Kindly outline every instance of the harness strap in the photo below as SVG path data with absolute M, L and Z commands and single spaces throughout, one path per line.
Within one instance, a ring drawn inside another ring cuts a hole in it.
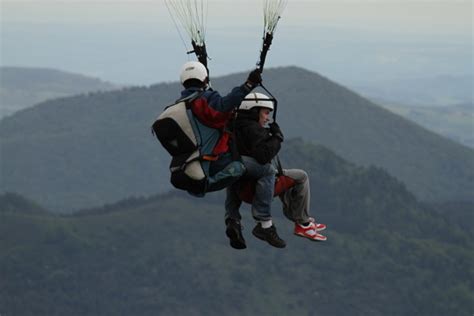
M 205 92 L 203 91 L 205 90 L 203 90 L 194 91 L 194 92 L 188 96 L 180 98 L 181 99 L 176 100 L 175 104 L 181 102 L 188 102 L 192 101 L 198 97 Z
M 195 158 L 195 160 L 202 159 L 200 160 L 209 161 L 216 161 L 218 160 L 218 156 L 216 155 L 203 155 L 200 157 Z
M 284 174 L 283 175 L 283 170 L 282 165 L 280 159 L 278 155 L 276 155 L 275 160 L 276 158 L 277 170 L 277 176 L 283 176 Z
M 271 93 L 264 85 L 260 83 L 260 85 L 272 98 L 272 100 L 274 103 L 273 120 L 276 121 L 277 107 L 278 103 L 277 100 Z M 277 154 L 274 159 L 275 160 L 278 173 L 277 174 L 278 176 L 282 176 L 283 174 L 283 170 L 281 162 L 279 158 L 278 154 Z
M 239 107 L 236 107 L 233 112 L 231 134 L 231 147 L 232 159 L 233 161 L 237 161 L 240 160 L 240 155 L 238 151 L 237 143 L 236 130 L 235 125 L 236 127 L 236 109 Z
M 203 156 L 198 156 L 188 161 L 186 161 L 180 165 L 175 167 L 171 169 L 172 171 L 179 170 L 183 170 L 187 167 L 186 166 L 193 162 L 198 161 L 214 161 L 218 160 L 218 156 L 206 155 L 201 155 Z

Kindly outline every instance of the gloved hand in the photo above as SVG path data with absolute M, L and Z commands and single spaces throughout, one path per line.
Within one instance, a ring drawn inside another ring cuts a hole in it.
M 261 73 L 259 69 L 256 69 L 251 72 L 250 73 L 247 80 L 247 84 L 253 88 L 261 84 L 262 80 Z
M 282 142 L 284 141 L 284 137 L 282 132 L 279 126 L 276 122 L 273 122 L 269 124 L 270 131 L 272 135 L 273 136 L 277 137 Z

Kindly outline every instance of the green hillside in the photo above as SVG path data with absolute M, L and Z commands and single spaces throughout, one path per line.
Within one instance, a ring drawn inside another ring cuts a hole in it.
M 129 195 L 147 195 L 169 190 L 168 174 L 169 156 L 150 133 L 150 125 L 163 108 L 177 98 L 181 87 L 176 83 L 164 83 L 155 86 L 128 88 L 120 91 L 96 93 L 49 101 L 0 121 L 0 145 L 2 152 L 1 170 L 3 190 L 18 192 L 37 201 L 51 209 L 64 211 L 108 203 Z M 317 74 L 295 67 L 269 69 L 265 74 L 266 84 L 279 100 L 278 118 L 287 138 L 301 137 L 315 144 L 322 144 L 346 159 L 365 166 L 374 165 L 383 168 L 406 184 L 408 189 L 424 200 L 473 200 L 474 151 L 430 132 L 382 108 Z M 245 79 L 246 73 L 213 79 L 214 88 L 226 92 Z M 282 155 L 292 155 L 285 146 Z
M 0 213 L 9 213 L 13 212 L 15 213 L 19 213 L 23 212 L 29 214 L 45 214 L 49 212 L 33 201 L 29 200 L 18 194 L 7 192 L 9 193 L 0 194 Z
M 50 99 L 69 96 L 94 91 L 105 91 L 119 88 L 118 86 L 102 81 L 98 79 L 48 68 L 10 67 L 0 67 L 0 106 L 1 104 L 0 118 L 11 114 L 20 110 Z
M 248 205 L 242 209 L 248 249 L 240 251 L 231 249 L 224 234 L 222 195 L 213 194 L 203 200 L 179 193 L 127 199 L 117 204 L 80 212 L 73 216 L 29 215 L 12 210 L 0 214 L 0 314 L 5 315 L 310 315 L 405 315 L 434 316 L 449 315 L 470 316 L 474 312 L 473 261 L 474 236 L 472 230 L 448 222 L 447 218 L 420 205 L 400 182 L 378 168 L 362 168 L 348 163 L 322 147 L 295 141 L 288 144 L 294 151 L 293 163 L 306 166 L 311 178 L 313 215 L 328 225 L 328 242 L 314 243 L 292 235 L 292 224 L 282 217 L 278 202 L 273 212 L 280 235 L 287 241 L 287 249 L 276 249 L 250 235 L 253 225 Z

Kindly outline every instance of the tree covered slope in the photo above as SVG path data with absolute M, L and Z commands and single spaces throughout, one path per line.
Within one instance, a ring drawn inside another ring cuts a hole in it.
M 158 195 L 147 198 L 130 198 L 119 203 L 82 211 L 72 216 L 37 215 L 14 209 L 0 213 L 0 313 L 7 315 L 292 315 L 472 315 L 474 299 L 473 276 L 473 231 L 448 221 L 449 214 L 437 214 L 419 203 L 403 184 L 379 168 L 362 168 L 347 162 L 323 147 L 292 141 L 287 144 L 296 155 L 288 160 L 307 169 L 311 179 L 312 195 L 312 214 L 327 225 L 328 242 L 316 243 L 292 235 L 293 224 L 281 215 L 280 204 L 276 202 L 273 209 L 274 221 L 280 234 L 287 242 L 286 249 L 277 249 L 251 236 L 253 224 L 248 205 L 242 208 L 244 231 L 248 249 L 240 251 L 231 248 L 224 233 L 222 196 L 214 193 L 201 200 L 181 193 Z
M 119 91 L 95 93 L 50 101 L 7 118 L 0 122 L 2 189 L 21 193 L 52 209 L 71 210 L 111 202 L 130 195 L 152 194 L 169 190 L 168 155 L 150 133 L 150 126 L 160 112 L 178 97 L 180 88 L 176 83 L 164 83 L 149 87 L 126 88 Z M 314 144 L 322 144 L 344 158 L 360 165 L 381 167 L 405 183 L 408 189 L 425 201 L 472 200 L 474 173 L 474 151 L 426 130 L 374 104 L 341 86 L 317 74 L 295 67 L 269 69 L 265 74 L 265 82 L 279 100 L 278 119 L 287 139 L 298 136 Z M 213 85 L 224 93 L 245 79 L 245 73 L 213 79 Z M 282 156 L 291 155 L 290 150 L 283 145 Z

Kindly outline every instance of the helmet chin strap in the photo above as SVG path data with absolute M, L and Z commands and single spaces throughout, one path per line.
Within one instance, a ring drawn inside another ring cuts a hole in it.
M 204 90 L 208 90 L 213 91 L 209 77 L 209 75 L 206 79 L 205 86 L 204 85 Z

